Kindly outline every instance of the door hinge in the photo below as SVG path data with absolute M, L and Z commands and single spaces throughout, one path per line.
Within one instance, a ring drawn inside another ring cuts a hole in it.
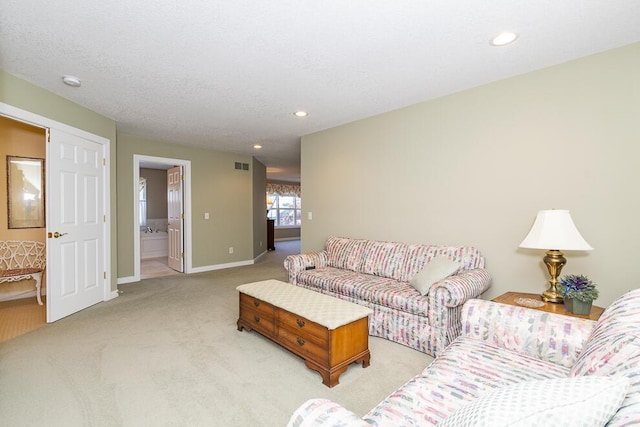
M 181 219 L 184 220 L 184 213 L 181 214 Z
M 106 166 L 106 158 L 103 158 L 103 166 Z
M 102 273 L 104 274 L 103 275 L 104 279 L 108 278 L 107 277 L 106 271 Z
M 182 259 L 183 257 L 184 259 L 184 254 L 182 251 L 180 255 Z
M 47 142 L 50 143 L 50 132 L 51 131 L 47 130 Z
M 107 223 L 106 222 L 106 215 L 103 215 L 103 222 Z

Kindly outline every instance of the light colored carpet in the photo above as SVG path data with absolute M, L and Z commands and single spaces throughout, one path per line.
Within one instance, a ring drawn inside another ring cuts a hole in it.
M 186 276 L 158 278 L 121 286 L 122 294 L 114 300 L 97 305 L 4 343 L 0 344 L 0 426 L 284 426 L 295 409 L 307 399 L 317 397 L 329 398 L 362 415 L 427 365 L 432 359 L 427 355 L 383 339 L 370 337 L 371 366 L 365 369 L 353 363 L 340 377 L 340 384 L 330 389 L 322 384 L 320 374 L 307 368 L 301 359 L 256 333 L 237 332 L 238 296 L 235 287 L 240 284 L 270 278 L 286 280 L 286 273 L 281 263 L 287 253 L 296 251 L 296 243 L 282 242 L 257 265 Z

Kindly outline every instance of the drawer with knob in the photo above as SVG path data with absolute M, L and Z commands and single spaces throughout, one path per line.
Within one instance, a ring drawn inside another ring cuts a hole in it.
M 322 343 L 326 343 L 328 338 L 329 332 L 327 328 L 314 322 L 308 320 L 300 316 L 281 309 L 278 314 L 280 327 L 285 327 L 294 332 L 301 334 L 313 336 L 321 340 Z
M 281 344 L 304 357 L 314 361 L 326 363 L 328 359 L 327 346 L 326 340 L 321 340 L 312 335 L 303 335 L 290 330 L 290 329 L 279 324 L 278 333 L 278 340 Z
M 269 317 L 273 322 L 274 314 L 274 307 L 270 304 L 256 298 L 244 294 L 240 294 L 240 307 L 249 310 L 253 311 L 257 313 L 263 317 Z
M 274 309 L 271 305 L 247 296 L 243 295 L 246 298 L 241 298 L 240 303 L 240 317 L 243 321 L 248 329 L 254 329 L 260 332 L 270 334 L 275 334 L 275 328 Z

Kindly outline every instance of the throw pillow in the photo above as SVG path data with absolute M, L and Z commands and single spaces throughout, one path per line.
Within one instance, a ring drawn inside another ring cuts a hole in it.
M 435 257 L 425 265 L 423 269 L 410 280 L 410 284 L 423 295 L 427 295 L 431 285 L 457 272 L 462 267 L 459 263 L 443 257 Z
M 625 398 L 629 384 L 628 377 L 610 377 L 586 376 L 524 382 L 496 389 L 478 398 L 455 412 L 438 425 L 439 427 L 488 426 L 492 427 L 515 426 L 519 427 L 548 425 L 561 426 L 604 426 L 616 412 Z

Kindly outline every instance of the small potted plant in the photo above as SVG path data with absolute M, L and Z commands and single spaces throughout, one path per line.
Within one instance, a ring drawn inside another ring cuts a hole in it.
M 567 275 L 561 278 L 557 288 L 559 293 L 562 294 L 564 303 L 566 309 L 574 314 L 583 315 L 589 315 L 591 311 L 592 302 L 598 298 L 599 294 L 595 284 L 586 275 Z

